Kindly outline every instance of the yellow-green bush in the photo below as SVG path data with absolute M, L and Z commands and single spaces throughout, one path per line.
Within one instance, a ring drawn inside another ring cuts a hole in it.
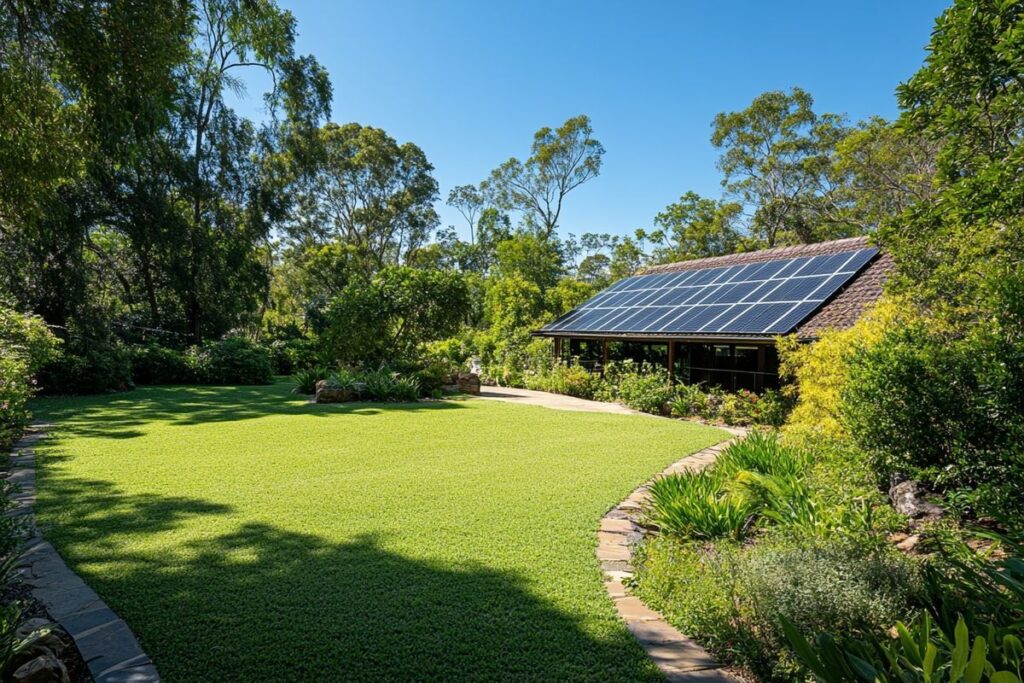
M 886 330 L 904 321 L 908 316 L 908 308 L 892 297 L 885 297 L 848 330 L 826 332 L 813 344 L 801 344 L 794 336 L 782 337 L 777 342 L 780 358 L 780 375 L 789 381 L 786 391 L 797 400 L 785 425 L 792 431 L 812 431 L 828 437 L 843 436 L 843 428 L 838 418 L 838 412 L 843 390 L 849 378 L 850 359 L 857 353 L 878 343 L 882 338 Z

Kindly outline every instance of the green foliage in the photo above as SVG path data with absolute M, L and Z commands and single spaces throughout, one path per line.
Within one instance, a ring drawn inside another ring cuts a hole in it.
M 206 342 L 202 346 L 190 348 L 188 359 L 189 364 L 200 383 L 253 385 L 260 384 L 270 384 L 273 380 L 273 370 L 268 350 L 241 337 L 232 337 L 221 341 Z
M 827 628 L 857 632 L 883 627 L 908 614 L 921 584 L 912 562 L 894 550 L 820 538 L 813 541 L 764 538 L 754 544 L 714 543 L 679 543 L 676 539 L 662 536 L 646 541 L 638 551 L 636 590 L 643 600 L 667 616 L 673 625 L 699 641 L 724 661 L 744 665 L 761 679 L 790 679 L 800 670 L 791 657 L 780 619 L 800 624 L 802 629 Z
M 386 267 L 370 280 L 351 283 L 329 304 L 320 334 L 325 348 L 335 362 L 371 362 L 394 361 L 412 358 L 420 345 L 430 341 L 450 337 L 457 332 L 466 314 L 469 303 L 467 286 L 463 277 L 451 271 L 427 271 L 404 267 Z
M 0 450 L 6 450 L 17 440 L 31 417 L 28 408 L 28 401 L 37 388 L 36 374 L 45 364 L 59 357 L 59 342 L 39 317 L 21 314 L 0 301 Z
M 481 184 L 482 193 L 503 209 L 523 212 L 529 220 L 538 225 L 542 237 L 548 238 L 553 235 L 558 224 L 564 198 L 570 192 L 599 174 L 605 149 L 594 137 L 590 120 L 585 114 L 568 119 L 557 129 L 543 127 L 535 133 L 530 156 L 524 163 L 513 157 L 493 171 L 488 179 Z
M 409 253 L 422 246 L 439 221 L 433 205 L 438 193 L 437 183 L 431 174 L 433 168 L 420 148 L 412 143 L 400 144 L 383 130 L 354 123 L 339 125 L 329 122 L 315 134 L 312 146 L 315 157 L 313 168 L 300 188 L 298 202 L 305 210 L 301 220 L 289 227 L 292 238 L 304 243 L 322 244 L 340 236 L 373 272 L 402 263 Z
M 650 486 L 650 505 L 647 513 L 648 519 L 666 534 L 681 539 L 710 540 L 726 538 L 738 541 L 742 540 L 749 529 L 749 522 L 755 510 L 750 500 L 741 496 L 731 495 L 725 491 L 724 478 L 715 471 L 704 470 L 671 474 L 656 479 Z
M 126 390 L 132 388 L 132 361 L 130 351 L 116 341 L 89 338 L 75 334 L 65 342 L 64 350 L 60 357 L 43 367 L 38 376 L 42 391 L 48 394 L 91 394 Z
M 131 356 L 131 371 L 134 384 L 188 384 L 196 382 L 192 367 L 188 364 L 188 355 L 177 350 L 152 344 L 147 345 L 136 345 L 129 348 L 129 352 Z
M 669 205 L 653 220 L 666 234 L 670 244 L 655 251 L 652 260 L 656 263 L 668 263 L 686 260 L 711 257 L 734 253 L 739 245 L 741 234 L 737 224 L 742 208 L 741 204 L 707 199 L 691 191 L 681 196 L 678 202 Z
M 880 632 L 851 634 L 827 625 L 815 629 L 801 628 L 785 618 L 780 619 L 787 639 L 801 662 L 821 680 L 827 683 L 852 680 L 888 681 L 1019 682 L 1024 662 L 1024 649 L 1019 634 L 1024 622 L 1024 561 L 1012 555 L 993 563 L 969 550 L 963 553 L 944 556 L 928 567 L 926 609 L 907 622 L 896 622 L 896 638 Z M 806 632 L 816 632 L 812 647 L 805 636 Z
M 653 414 L 666 414 L 674 394 L 667 370 L 663 367 L 645 362 L 638 364 L 630 360 L 609 363 L 604 370 L 604 381 L 597 396 L 600 400 L 611 401 L 618 401 L 636 410 Z
M 297 337 L 295 338 L 275 340 L 266 345 L 271 357 L 274 373 L 280 375 L 287 375 L 300 370 L 316 367 L 319 362 L 321 351 L 317 340 L 305 337 Z
M 730 194 L 754 210 L 748 233 L 769 247 L 796 242 L 806 243 L 858 233 L 856 226 L 831 223 L 829 212 L 830 173 L 835 145 L 848 132 L 845 120 L 838 115 L 814 113 L 812 95 L 799 88 L 793 88 L 790 92 L 774 91 L 761 94 L 743 111 L 716 114 L 713 124 L 712 144 L 723 151 L 718 164 L 723 174 L 723 184 Z
M 964 489 L 975 508 L 988 515 L 1024 508 L 1024 498 L 1015 483 L 1024 472 L 1024 370 L 1024 343 L 991 331 L 985 326 L 977 326 L 968 337 L 958 339 L 928 330 L 920 323 L 889 330 L 880 342 L 850 359 L 850 380 L 843 394 L 841 418 L 854 443 L 870 456 L 881 479 L 900 472 L 921 479 L 942 490 Z
M 593 399 L 601 385 L 601 379 L 600 375 L 585 368 L 576 363 L 558 363 L 553 364 L 551 368 L 536 374 L 529 374 L 525 376 L 525 388 L 587 399 Z
M 311 395 L 316 392 L 316 386 L 319 381 L 328 379 L 330 372 L 325 368 L 315 368 L 300 370 L 294 374 L 292 378 L 293 384 L 293 393 L 300 394 Z
M 5 451 L 18 439 L 31 418 L 28 409 L 28 402 L 34 390 L 33 380 L 29 372 L 28 365 L 24 360 L 5 353 L 0 353 L 0 449 Z
M 796 478 L 805 474 L 811 461 L 811 456 L 807 451 L 783 444 L 776 433 L 757 431 L 753 431 L 745 438 L 731 444 L 721 452 L 714 465 L 715 469 L 733 476 L 737 473 L 745 471 L 774 476 Z

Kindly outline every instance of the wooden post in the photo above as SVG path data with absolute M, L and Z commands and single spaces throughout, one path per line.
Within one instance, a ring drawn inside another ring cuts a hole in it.
M 562 357 L 562 338 L 557 336 L 554 339 L 554 356 L 557 361 L 560 361 Z
M 759 393 L 764 390 L 764 374 L 766 367 L 766 348 L 762 345 L 758 345 L 757 362 L 757 375 L 755 375 L 755 383 L 754 381 L 755 392 Z
M 675 357 L 676 343 L 673 341 L 668 341 L 668 369 L 671 383 L 675 383 Z
M 609 361 L 608 358 L 609 343 L 607 339 L 602 339 L 602 374 Z

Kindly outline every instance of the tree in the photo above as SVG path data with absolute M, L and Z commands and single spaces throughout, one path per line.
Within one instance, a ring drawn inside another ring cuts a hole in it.
M 521 212 L 535 224 L 543 237 L 551 237 L 557 227 L 565 198 L 570 192 L 598 175 L 600 171 L 604 148 L 594 137 L 590 120 L 585 114 L 569 119 L 557 129 L 542 128 L 535 133 L 530 157 L 524 162 L 512 157 L 492 172 L 490 176 L 481 186 L 483 193 L 502 209 Z
M 284 220 L 282 208 L 264 187 L 270 180 L 258 161 L 261 154 L 268 156 L 273 149 L 269 131 L 260 136 L 251 122 L 239 119 L 224 101 L 225 90 L 241 91 L 245 86 L 236 74 L 239 69 L 254 68 L 269 74 L 275 87 L 265 98 L 272 111 L 282 110 L 290 124 L 308 126 L 329 112 L 330 87 L 325 73 L 313 59 L 297 57 L 294 52 L 295 20 L 291 13 L 278 8 L 272 0 L 200 0 L 197 35 L 188 69 L 177 141 L 190 143 L 190 180 L 181 190 L 190 210 L 187 240 L 184 245 L 187 256 L 186 318 L 188 334 L 194 343 L 203 338 L 203 303 L 224 299 L 226 286 L 236 290 L 240 309 L 253 306 L 246 299 L 256 301 L 265 294 L 267 277 L 260 264 L 248 258 L 254 246 L 267 238 L 270 227 L 267 221 Z M 223 329 L 223 323 L 217 320 L 208 331 Z
M 410 358 L 421 343 L 453 336 L 469 312 L 469 292 L 465 280 L 457 273 L 450 271 L 430 271 L 400 266 L 387 266 L 369 280 L 352 281 L 329 303 L 320 333 L 326 347 L 333 357 L 343 362 L 383 362 Z
M 297 218 L 289 228 L 292 238 L 298 242 L 314 244 L 335 240 L 354 245 L 366 258 L 369 266 L 375 270 L 402 263 L 409 253 L 424 244 L 439 221 L 433 205 L 438 193 L 437 184 L 431 174 L 433 169 L 422 150 L 412 143 L 399 144 L 383 130 L 354 123 L 339 125 L 331 123 L 325 126 L 318 135 L 319 157 L 314 171 L 299 191 Z
M 175 107 L 177 70 L 187 57 L 192 8 L 177 0 L 156 0 L 152 3 L 117 1 L 85 3 L 63 0 L 41 3 L 13 0 L 0 6 L 0 93 L 0 115 L 11 124 L 0 129 L 0 253 L 0 285 L 18 297 L 19 306 L 37 311 L 49 322 L 63 329 L 87 303 L 88 254 L 100 251 L 90 237 L 90 230 L 109 214 L 103 185 L 112 170 L 131 162 L 150 138 L 166 126 Z
M 717 114 L 713 122 L 712 144 L 722 152 L 718 165 L 724 176 L 722 182 L 728 193 L 743 203 L 752 213 L 748 231 L 768 247 L 787 242 L 809 242 L 836 236 L 833 231 L 823 233 L 822 204 L 829 202 L 832 189 L 829 171 L 834 146 L 845 134 L 847 127 L 842 117 L 832 114 L 818 115 L 812 110 L 813 98 L 801 88 L 794 88 L 788 93 L 773 91 L 760 95 L 743 111 Z
M 1024 5 L 987 0 L 976 2 L 957 1 L 937 19 L 925 65 L 896 92 L 903 110 L 898 124 L 907 135 L 922 137 L 938 147 L 936 175 L 932 192 L 885 226 L 879 236 L 896 260 L 898 277 L 894 285 L 911 295 L 924 313 L 945 319 L 944 326 L 971 328 L 982 321 L 1000 321 L 1006 339 L 1020 338 L 1024 322 L 1024 285 L 1020 265 L 1024 259 L 1024 192 L 1019 173 L 1024 164 L 1024 149 L 1020 144 L 1024 130 L 1024 46 L 1020 38 L 1024 31 Z
M 480 189 L 473 185 L 461 185 L 453 188 L 448 195 L 447 204 L 457 210 L 467 222 L 470 232 L 470 245 L 476 244 L 476 229 L 477 221 L 485 207 L 485 201 L 484 196 Z
M 737 226 L 743 208 L 738 203 L 718 201 L 702 197 L 691 191 L 681 196 L 679 201 L 671 204 L 655 217 L 654 222 L 663 230 L 665 246 L 656 250 L 651 259 L 657 263 L 663 263 L 716 256 L 733 253 L 740 242 L 741 234 Z
M 833 221 L 854 224 L 863 232 L 874 232 L 884 221 L 900 214 L 919 202 L 927 201 L 932 197 L 938 147 L 935 142 L 879 117 L 873 117 L 859 125 L 838 143 L 832 171 L 836 179 L 836 188 Z
M 496 255 L 495 274 L 498 278 L 518 275 L 537 286 L 542 292 L 556 283 L 563 272 L 563 261 L 557 242 L 531 232 L 520 232 L 497 244 Z

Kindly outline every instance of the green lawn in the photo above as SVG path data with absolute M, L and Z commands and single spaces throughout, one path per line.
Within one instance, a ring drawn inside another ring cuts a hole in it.
M 617 618 L 604 590 L 594 553 L 599 517 L 640 483 L 673 460 L 726 437 L 721 431 L 688 423 L 638 416 L 574 413 L 474 399 L 414 404 L 313 405 L 289 394 L 285 383 L 266 387 L 158 387 L 117 395 L 36 401 L 36 417 L 57 423 L 39 457 L 39 514 L 44 533 L 73 567 L 128 621 L 167 681 L 531 679 L 652 680 L 659 674 Z

